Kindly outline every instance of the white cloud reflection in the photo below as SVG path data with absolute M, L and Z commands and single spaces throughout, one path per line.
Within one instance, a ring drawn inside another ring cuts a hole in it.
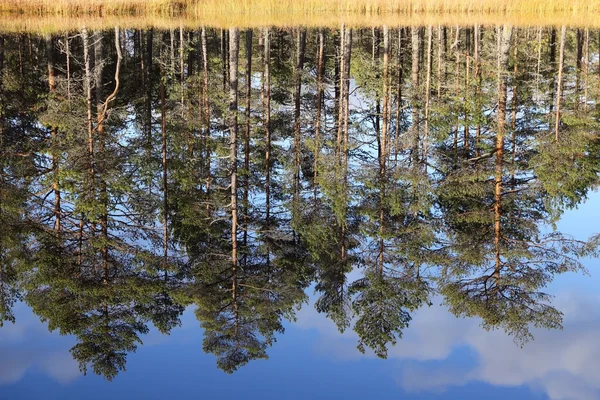
M 20 317 L 17 324 L 5 324 L 0 331 L 0 385 L 15 383 L 24 377 L 29 370 L 38 370 L 61 384 L 67 384 L 81 375 L 76 362 L 72 359 L 69 349 L 73 345 L 70 338 L 61 337 L 48 331 L 45 324 L 41 323 L 37 317 L 23 304 L 18 304 L 15 308 L 15 313 Z
M 600 296 L 573 292 L 557 295 L 555 305 L 565 313 L 564 330 L 534 330 L 535 340 L 520 348 L 502 331 L 484 332 L 476 319 L 459 319 L 450 314 L 443 306 L 437 305 L 420 310 L 413 315 L 414 319 L 397 345 L 389 350 L 388 358 L 403 361 L 393 366 L 401 365 L 399 370 L 391 371 L 399 385 L 408 392 L 432 391 L 437 392 L 474 382 L 482 382 L 493 385 L 514 387 L 527 386 L 536 391 L 540 391 L 553 400 L 590 400 L 600 398 L 600 300 Z M 345 360 L 358 357 L 356 348 L 357 336 L 352 332 L 347 332 L 341 337 L 333 325 L 307 305 L 299 314 L 297 326 L 306 329 L 316 329 L 320 334 L 318 350 L 320 354 Z M 463 350 L 467 350 L 474 361 L 465 367 Z M 371 353 L 365 357 L 374 357 Z

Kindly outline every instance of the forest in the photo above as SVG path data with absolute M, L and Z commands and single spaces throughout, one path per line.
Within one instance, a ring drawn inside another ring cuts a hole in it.
M 437 295 L 456 317 L 478 317 L 483 329 L 503 329 L 520 346 L 533 338 L 532 328 L 561 328 L 562 316 L 545 287 L 558 275 L 569 272 L 586 273 L 582 259 L 597 256 L 600 237 L 576 238 L 555 230 L 562 213 L 581 204 L 599 184 L 600 32 L 582 27 L 443 26 L 355 28 L 343 24 L 337 28 L 81 29 L 58 34 L 0 33 L 0 323 L 15 323 L 14 304 L 25 302 L 50 330 L 77 338 L 71 353 L 81 368 L 112 379 L 126 367 L 127 354 L 135 351 L 152 325 L 165 334 L 178 327 L 183 310 L 191 306 L 202 329 L 204 351 L 215 355 L 217 366 L 229 374 L 254 359 L 263 359 L 300 307 L 314 307 L 344 331 L 352 328 L 358 335 L 357 349 L 385 358 L 390 345 L 399 345 L 415 310 L 430 305 Z

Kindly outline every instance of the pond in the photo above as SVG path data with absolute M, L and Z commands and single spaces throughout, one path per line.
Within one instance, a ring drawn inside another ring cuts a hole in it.
M 16 23 L 0 36 L 0 399 L 258 398 L 273 399 L 360 397 L 423 399 L 493 398 L 582 400 L 600 398 L 600 301 L 598 291 L 600 137 L 600 30 L 586 26 L 459 23 L 369 25 L 350 23 L 233 27 L 197 26 L 177 22 L 164 26 L 91 23 L 51 29 Z

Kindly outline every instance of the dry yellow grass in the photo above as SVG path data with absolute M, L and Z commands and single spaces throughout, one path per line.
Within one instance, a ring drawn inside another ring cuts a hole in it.
M 83 26 L 96 29 L 113 26 L 170 28 L 179 26 L 192 27 L 205 26 L 226 28 L 230 26 L 247 27 L 270 26 L 338 26 L 343 22 L 351 26 L 388 26 L 441 24 L 448 25 L 496 24 L 529 25 L 563 25 L 593 27 L 600 27 L 600 0 L 0 0 L 0 31 L 60 31 L 76 29 Z
M 268 14 L 285 12 L 302 13 L 328 12 L 339 13 L 349 12 L 358 13 L 394 13 L 427 12 L 431 13 L 458 12 L 496 13 L 500 12 L 521 13 L 544 13 L 566 11 L 577 14 L 600 12 L 600 0 L 0 0 L 0 10 L 25 13 L 38 13 L 83 14 L 87 13 L 96 14 L 138 13 L 136 14 L 184 12 L 189 15 L 202 15 L 219 13 Z

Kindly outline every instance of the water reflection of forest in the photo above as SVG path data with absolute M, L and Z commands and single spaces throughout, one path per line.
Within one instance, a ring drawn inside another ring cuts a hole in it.
M 216 354 L 218 366 L 229 373 L 253 359 L 263 358 L 284 324 L 315 290 L 316 308 L 343 329 L 353 328 L 359 336 L 358 350 L 370 349 L 383 358 L 409 324 L 411 312 L 430 303 L 433 295 L 441 295 L 452 314 L 480 317 L 484 328 L 503 328 L 519 345 L 531 338 L 530 327 L 560 328 L 562 316 L 543 289 L 558 273 L 584 270 L 579 258 L 596 254 L 598 237 L 583 242 L 548 229 L 566 209 L 579 205 L 597 184 L 600 165 L 597 99 L 600 93 L 599 32 L 586 29 L 485 27 L 448 27 L 352 29 L 175 30 L 139 30 L 81 31 L 60 35 L 11 34 L 0 37 L 0 320 L 13 322 L 12 305 L 23 299 L 51 329 L 78 338 L 71 352 L 80 365 L 112 380 L 152 324 L 165 334 L 176 326 L 185 307 L 192 304 L 203 329 L 205 351 Z M 348 279 L 354 269 L 362 272 L 357 280 Z

